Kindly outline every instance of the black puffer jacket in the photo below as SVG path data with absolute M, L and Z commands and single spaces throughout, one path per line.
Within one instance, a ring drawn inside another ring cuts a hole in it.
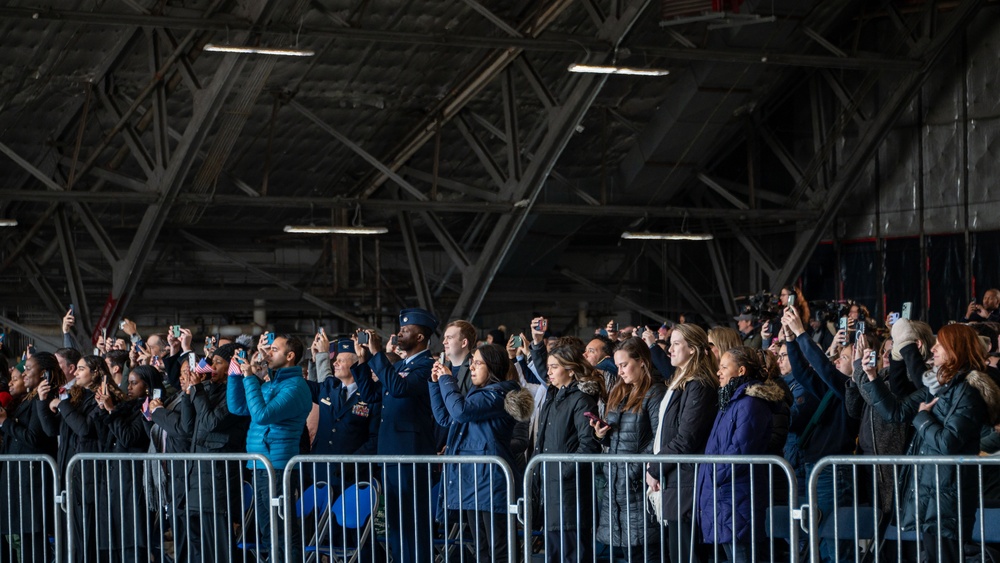
M 599 499 L 601 510 L 597 537 L 600 542 L 614 546 L 633 546 L 659 541 L 659 525 L 645 509 L 645 481 L 642 463 L 611 463 L 606 496 Z M 655 431 L 659 424 L 659 408 L 667 388 L 657 380 L 647 391 L 638 412 L 624 410 L 624 403 L 606 413 L 607 421 L 611 428 L 604 440 L 610 454 L 652 454 Z
M 597 413 L 600 383 L 590 381 L 582 383 L 574 382 L 560 389 L 549 385 L 545 402 L 539 415 L 535 454 L 599 454 L 601 448 L 584 412 Z M 590 464 L 580 464 L 577 468 L 571 463 L 550 462 L 535 468 L 534 479 L 538 493 L 544 497 L 544 528 L 551 531 L 568 530 L 590 530 L 593 522 L 593 472 Z
M 686 383 L 683 389 L 674 389 L 662 418 L 659 455 L 695 455 L 704 453 L 706 443 L 718 411 L 718 387 L 699 380 L 691 380 Z M 662 494 L 663 519 L 667 521 L 690 520 L 694 500 L 693 485 L 695 477 L 693 464 L 664 463 L 652 466 L 649 470 L 650 475 L 659 481 Z
M 35 462 L 7 462 L 0 465 L 0 491 L 4 491 L 5 505 L 0 511 L 0 533 L 15 535 L 50 531 L 55 516 L 46 504 L 51 502 L 48 493 L 53 487 L 51 470 L 45 465 Z M 55 456 L 57 449 L 56 439 L 45 435 L 36 405 L 38 401 L 33 394 L 16 402 L 8 412 L 7 420 L 0 428 L 0 455 L 44 455 Z
M 194 415 L 194 422 L 182 419 L 182 425 L 192 428 L 192 451 L 196 453 L 243 453 L 248 423 L 246 418 L 230 413 L 227 402 L 227 381 L 217 382 L 202 382 L 194 386 L 190 398 L 193 408 L 182 410 L 182 416 Z M 187 504 L 192 509 L 222 513 L 226 508 L 226 503 L 238 503 L 241 480 L 239 463 L 189 462 Z
M 980 429 L 985 424 L 994 424 L 1000 409 L 1000 388 L 986 375 L 977 371 L 959 372 L 949 383 L 940 387 L 934 396 L 925 386 L 904 398 L 896 398 L 881 379 L 863 381 L 863 391 L 870 395 L 873 407 L 887 420 L 898 422 L 911 421 L 916 431 L 907 455 L 943 456 L 962 455 L 976 456 L 979 452 Z M 959 491 L 959 477 L 955 466 L 926 466 L 917 466 L 919 491 L 914 491 L 912 485 L 906 488 L 901 528 L 905 531 L 914 531 L 916 510 L 919 510 L 922 531 L 936 533 L 953 540 L 970 537 L 978 503 L 976 497 L 977 479 L 971 466 L 963 467 Z M 936 398 L 936 402 L 930 411 L 919 412 L 920 403 L 930 402 Z M 906 477 L 908 483 L 912 483 L 912 474 Z M 959 514 L 959 495 L 963 512 Z M 964 529 L 959 529 L 959 517 Z

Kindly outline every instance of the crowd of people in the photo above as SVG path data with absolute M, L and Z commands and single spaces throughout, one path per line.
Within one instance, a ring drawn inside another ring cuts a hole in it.
M 73 309 L 63 319 L 64 346 L 52 353 L 27 350 L 15 366 L 0 365 L 0 456 L 52 455 L 69 488 L 109 492 L 73 497 L 73 542 L 84 561 L 146 561 L 156 538 L 149 537 L 148 473 L 142 464 L 111 464 L 101 470 L 82 465 L 67 474 L 70 458 L 82 454 L 260 453 L 279 474 L 296 454 L 497 456 L 508 463 L 519 486 L 531 456 L 542 454 L 646 454 L 664 457 L 656 464 L 541 464 L 529 478 L 539 508 L 536 519 L 548 561 L 588 561 L 596 542 L 622 550 L 630 561 L 707 561 L 720 546 L 729 561 L 751 561 L 758 554 L 768 496 L 754 492 L 751 466 L 671 462 L 677 455 L 776 455 L 794 467 L 800 494 L 821 458 L 839 455 L 975 455 L 1000 451 L 999 290 L 991 290 L 958 321 L 933 331 L 927 324 L 896 313 L 877 323 L 862 304 L 845 304 L 842 317 L 814 315 L 798 287 L 785 287 L 768 313 L 750 310 L 734 318 L 737 328 L 686 323 L 620 328 L 615 319 L 587 338 L 555 334 L 545 316 L 534 317 L 526 334 L 491 330 L 484 339 L 470 322 L 455 319 L 443 328 L 441 356 L 433 355 L 430 341 L 439 328 L 438 318 L 422 308 L 400 311 L 398 332 L 385 341 L 379 331 L 361 328 L 347 337 L 331 340 L 321 328 L 307 349 L 298 336 L 268 333 L 231 340 L 209 336 L 197 351 L 192 331 L 179 325 L 143 338 L 134 322 L 122 320 L 119 334 L 99 338 L 87 355 L 72 341 Z M 503 560 L 517 541 L 506 519 L 511 502 L 497 465 L 448 463 L 443 466 L 383 464 L 370 474 L 333 466 L 309 478 L 340 487 L 365 477 L 384 483 L 387 550 L 395 563 L 425 562 L 432 551 L 432 505 L 459 512 L 477 537 L 491 538 L 475 544 L 479 560 Z M 843 468 L 826 466 L 818 476 L 817 514 L 826 514 L 856 493 L 902 530 L 916 532 L 930 560 L 959 561 L 974 520 L 976 487 L 956 468 L 920 468 L 900 499 L 893 472 L 872 466 L 866 491 L 852 491 Z M 235 549 L 241 483 L 267 483 L 268 467 L 253 459 L 242 468 L 203 460 L 157 472 L 174 518 L 165 524 L 187 561 L 213 561 Z M 37 464 L 25 472 L 17 463 L 0 463 L 0 490 L 6 491 L 6 506 L 0 510 L 0 554 L 19 553 L 22 561 L 50 561 L 53 518 L 45 516 L 47 473 Z M 819 544 L 823 561 L 835 561 L 848 550 L 826 538 Z M 259 543 L 271 542 L 268 510 L 257 510 Z M 268 487 L 256 486 L 256 506 L 272 506 Z M 102 514 L 110 519 L 110 531 L 88 529 Z M 283 561 L 283 536 L 270 560 Z M 289 560 L 301 560 L 296 534 Z M 440 481 L 436 499 L 423 483 Z M 186 525 L 175 525 L 183 507 Z

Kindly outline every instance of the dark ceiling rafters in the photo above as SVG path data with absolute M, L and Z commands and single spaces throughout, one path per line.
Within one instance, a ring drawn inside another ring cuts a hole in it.
M 616 60 L 616 44 L 647 16 L 650 0 L 577 2 L 552 0 L 513 24 L 499 5 L 481 0 L 465 0 L 463 16 L 496 33 L 479 41 L 457 33 L 452 44 L 470 48 L 472 67 L 390 143 L 373 127 L 360 134 L 320 114 L 320 103 L 297 97 L 281 101 L 316 126 L 298 132 L 305 144 L 317 132 L 335 137 L 348 156 L 343 167 L 354 175 L 321 195 L 293 196 L 274 189 L 263 197 L 225 166 L 270 78 L 273 61 L 256 61 L 257 74 L 241 69 L 255 62 L 221 55 L 213 78 L 186 53 L 195 36 L 173 39 L 170 30 L 218 31 L 231 14 L 191 17 L 39 11 L 37 20 L 128 27 L 120 48 L 142 36 L 135 25 L 164 26 L 145 32 L 150 46 L 149 72 L 169 76 L 195 94 L 190 114 L 178 120 L 161 76 L 114 98 L 98 85 L 57 128 L 54 139 L 70 139 L 61 152 L 29 153 L 0 137 L 1 158 L 16 160 L 25 180 L 45 186 L 44 190 L 0 189 L 0 210 L 33 208 L 39 218 L 4 258 L 5 269 L 17 261 L 50 312 L 65 312 L 64 291 L 81 304 L 84 317 L 95 296 L 82 275 L 99 265 L 77 255 L 84 242 L 114 267 L 111 294 L 101 323 L 119 317 L 145 280 L 144 268 L 161 244 L 160 233 L 175 223 L 198 227 L 206 211 L 359 210 L 397 217 L 404 233 L 382 247 L 407 259 L 418 276 L 402 282 L 424 307 L 451 308 L 451 318 L 475 318 L 525 236 L 546 231 L 549 218 L 574 234 L 598 217 L 647 226 L 700 224 L 743 248 L 769 289 L 796 278 L 870 158 L 944 52 L 987 1 L 967 0 L 938 13 L 943 27 L 930 34 L 929 10 L 913 16 L 890 9 L 883 16 L 896 23 L 900 43 L 919 46 L 875 55 L 853 49 L 843 24 L 866 26 L 870 13 L 859 0 L 823 2 L 798 22 L 793 48 L 735 50 L 708 36 L 693 48 L 629 46 L 633 55 L 665 62 L 687 61 L 704 75 L 733 64 L 798 72 L 816 93 L 811 116 L 816 156 L 808 160 L 782 140 L 756 104 L 757 85 L 741 84 L 738 72 L 730 85 L 681 70 L 669 81 L 664 100 L 675 100 L 681 91 L 699 119 L 698 100 L 730 98 L 747 102 L 710 129 L 705 139 L 689 138 L 676 160 L 657 160 L 665 146 L 691 130 L 682 124 L 691 114 L 634 122 L 650 115 L 615 105 L 606 110 L 613 140 L 633 152 L 622 160 L 621 186 L 611 182 L 609 204 L 600 205 L 593 188 L 563 157 L 569 145 L 595 127 L 589 110 L 602 95 L 626 105 L 644 94 L 650 83 L 637 82 L 627 95 L 616 91 L 625 80 L 557 73 L 523 54 L 580 53 L 579 38 L 593 62 Z M 714 240 L 703 254 L 709 257 L 715 294 L 699 295 L 700 281 L 650 252 L 641 268 L 619 268 L 631 281 L 564 275 L 574 270 L 558 263 L 552 274 L 597 291 L 633 287 L 643 267 L 661 269 L 678 282 L 675 293 L 709 319 L 713 310 L 730 312 L 732 288 L 725 246 Z M 237 41 L 266 23 L 268 31 L 287 36 L 298 20 L 304 37 L 408 44 L 407 61 L 421 48 L 448 43 L 449 35 L 302 26 L 297 17 L 269 18 L 274 1 L 260 4 L 257 24 L 235 23 L 229 31 Z M 724 174 L 723 146 L 751 138 L 792 178 L 790 190 Z M 120 230 L 110 233 L 102 224 L 112 206 L 150 206 L 120 223 L 137 233 L 119 256 Z M 667 168 L 664 192 L 643 203 L 627 193 L 633 177 Z M 101 125 L 102 137 L 91 145 L 72 144 L 98 109 L 115 120 Z M 437 165 L 461 153 L 479 180 L 443 175 Z M 870 88 L 892 77 L 900 87 L 872 112 Z M 775 256 L 767 239 L 776 232 L 794 233 L 796 241 L 786 256 Z M 324 301 L 324 311 L 354 324 L 362 320 L 337 301 Z M 565 34 L 570 17 L 600 28 L 596 35 Z M 58 251 L 65 279 L 54 285 L 49 261 Z M 632 300 L 648 317 L 666 318 L 656 304 Z M 232 263 L 273 279 L 283 279 L 239 258 Z M 20 8 L 0 8 L 0 17 L 30 18 Z M 104 73 L 120 68 L 124 54 L 109 55 Z M 411 264 L 429 255 L 434 257 L 423 274 Z M 131 155 L 128 168 L 105 164 L 111 152 L 116 163 Z M 84 225 L 89 238 L 76 240 L 73 230 Z M 43 225 L 54 218 L 55 233 Z M 37 245 L 39 256 L 24 256 Z

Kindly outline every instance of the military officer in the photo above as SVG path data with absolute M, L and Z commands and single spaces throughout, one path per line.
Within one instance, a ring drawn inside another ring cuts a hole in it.
M 397 335 L 397 347 L 405 353 L 405 359 L 391 365 L 383 350 L 381 339 L 375 331 L 366 331 L 371 359 L 356 366 L 352 369 L 361 397 L 372 397 L 374 383 L 373 373 L 381 384 L 382 414 L 378 435 L 377 448 L 379 455 L 433 455 L 435 451 L 435 426 L 427 384 L 434 361 L 428 349 L 429 339 L 438 326 L 438 319 L 429 311 L 417 308 L 401 310 L 399 317 L 400 330 Z M 417 563 L 431 560 L 430 498 L 430 464 L 387 464 L 383 471 L 386 488 L 386 510 L 387 538 L 392 558 L 395 563 Z M 362 344 L 355 350 L 359 357 L 363 354 Z

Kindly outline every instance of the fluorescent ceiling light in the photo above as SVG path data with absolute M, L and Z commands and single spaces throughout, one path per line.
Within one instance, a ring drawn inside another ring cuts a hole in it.
M 603 74 L 636 75 L 643 76 L 667 76 L 671 71 L 664 69 L 654 69 L 614 66 L 598 65 L 571 64 L 568 68 L 568 72 Z
M 283 230 L 287 233 L 314 234 L 332 234 L 355 235 L 376 235 L 388 233 L 388 229 L 384 227 L 344 226 L 325 226 L 303 225 L 298 226 L 292 225 L 286 225 Z
M 312 56 L 315 54 L 313 50 L 296 49 L 259 47 L 248 46 L 218 45 L 209 43 L 203 47 L 203 51 L 234 53 L 285 56 L 297 56 L 301 57 Z
M 15 219 L 0 219 L 0 227 L 14 227 L 18 225 L 18 221 Z
M 671 233 L 634 232 L 627 231 L 622 233 L 621 238 L 635 240 L 681 240 L 704 241 L 711 240 L 715 237 L 711 234 Z

